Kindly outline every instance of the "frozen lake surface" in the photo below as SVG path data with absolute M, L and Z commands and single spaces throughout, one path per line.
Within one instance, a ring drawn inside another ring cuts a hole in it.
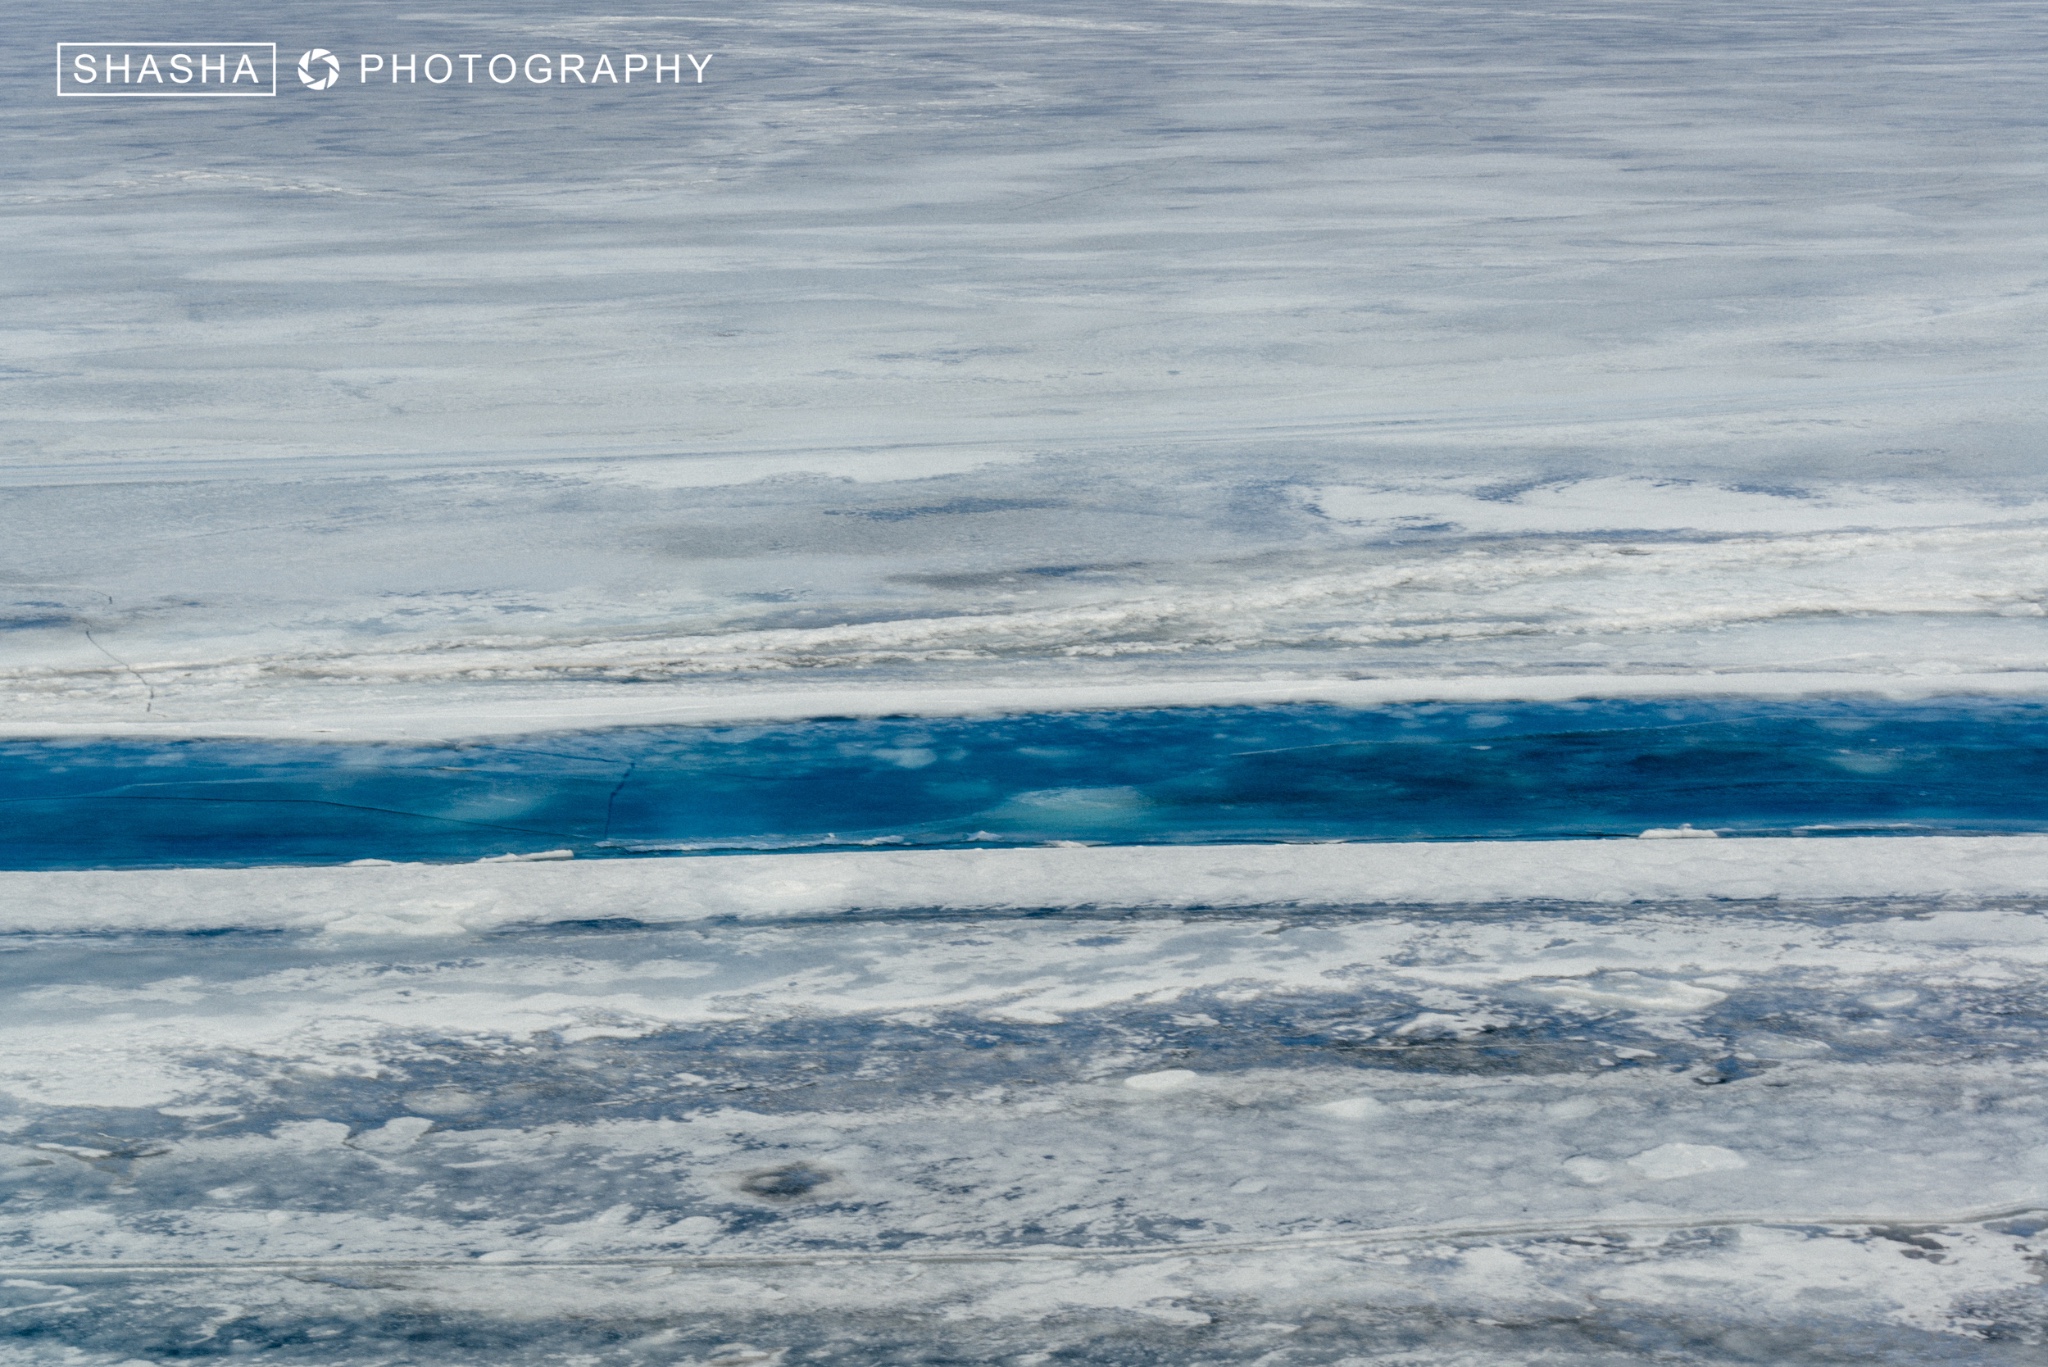
M 1389 905 L 1180 913 L 1067 906 L 1050 880 L 1037 910 L 804 915 L 659 924 L 616 914 L 548 925 L 563 876 L 613 874 L 599 907 L 659 906 L 671 860 L 580 869 L 497 865 L 495 886 L 531 919 L 466 932 L 264 928 L 288 872 L 6 875 L 15 909 L 180 900 L 191 930 L 12 931 L 4 940 L 5 1204 L 0 1214 L 11 1361 L 176 1361 L 255 1352 L 283 1362 L 932 1362 L 1043 1359 L 1089 1363 L 1445 1361 L 2033 1362 L 2048 1326 L 2038 1267 L 2048 1244 L 2044 909 L 2030 898 Z M 447 900 L 462 881 L 347 869 L 373 896 Z M 776 856 L 772 864 L 955 855 Z M 1524 871 L 1539 881 L 1550 845 L 1525 847 Z
M 715 1367 L 940 1363 L 1456 1367 L 1556 1364 L 2037 1364 L 2048 1347 L 2048 783 L 2048 503 L 2043 498 L 2048 10 L 2000 0 L 1506 3 L 777 1 L 678 15 L 628 0 L 597 16 L 531 0 L 405 14 L 361 0 L 250 9 L 27 2 L 0 31 L 0 1184 L 0 1364 L 129 1367 L 246 1358 L 319 1367 Z M 716 52 L 701 87 L 297 87 L 293 58 L 334 51 Z M 190 103 L 54 99 L 55 42 L 186 34 L 280 43 L 280 98 Z
M 339 50 L 715 50 L 705 84 L 640 90 L 351 85 L 211 108 L 52 98 L 39 78 L 0 87 L 0 268 L 14 287 L 0 332 L 0 719 L 57 726 L 174 722 L 335 726 L 360 715 L 515 706 L 531 731 L 564 729 L 574 709 L 776 688 L 1811 670 L 1888 677 L 2039 669 L 2048 566 L 2039 467 L 2048 198 L 2038 86 L 2048 15 L 2011 3 L 1590 3 L 1559 11 L 1490 3 L 838 4 L 775 0 L 727 14 L 571 16 L 529 0 L 440 15 L 343 0 L 266 7 L 280 43 Z M 74 6 L 29 3 L 0 36 L 10 70 L 41 71 L 80 20 Z M 113 4 L 95 21 L 152 29 L 155 7 Z

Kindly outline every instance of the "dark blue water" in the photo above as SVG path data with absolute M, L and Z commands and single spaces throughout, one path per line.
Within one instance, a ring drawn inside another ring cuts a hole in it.
M 827 719 L 784 724 L 643 728 L 427 745 L 91 740 L 0 744 L 0 868 L 42 868 L 446 860 L 570 848 L 579 855 L 900 845 L 1025 845 L 1064 840 L 1122 843 L 1627 836 L 1680 822 L 1737 834 L 2048 830 L 2048 708 L 2037 704 L 1704 701 L 1387 707 L 1237 707 L 940 719 Z

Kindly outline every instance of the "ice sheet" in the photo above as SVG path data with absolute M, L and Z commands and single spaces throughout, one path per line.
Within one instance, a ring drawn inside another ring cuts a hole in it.
M 423 714 L 521 716 L 533 727 L 822 689 L 1319 686 L 1351 677 L 1815 673 L 1881 678 L 2042 670 L 2040 445 L 2042 126 L 2029 91 L 2044 35 L 2033 7 L 1982 3 L 1465 6 L 1383 4 L 837 5 L 781 0 L 732 13 L 564 17 L 541 5 L 402 17 L 360 2 L 265 9 L 286 48 L 665 45 L 719 54 L 704 85 L 642 94 L 365 87 L 196 109 L 51 99 L 39 83 L 8 83 L 1 261 L 16 285 L 0 335 L 6 647 L 0 717 L 19 724 L 406 725 Z M 26 72 L 80 21 L 70 8 L 32 4 L 0 40 Z M 93 22 L 149 26 L 156 11 L 114 4 Z
M 31 0 L 0 28 L 0 726 L 9 736 L 497 736 L 624 723 L 1227 703 L 2047 693 L 2042 488 L 2043 8 L 1997 0 L 1510 3 L 767 3 L 679 16 L 630 0 L 582 17 L 533 0 L 408 15 L 371 2 L 70 6 Z M 324 1367 L 959 1363 L 2033 1363 L 2043 1344 L 2042 837 L 946 851 L 353 869 L 0 874 L 0 1363 L 105 1367 L 235 1356 Z M 707 83 L 665 92 L 295 89 L 292 53 L 369 50 L 716 50 Z M 279 39 L 287 94 L 214 106 L 53 100 L 46 83 L 55 41 L 170 33 Z
M 633 1363 L 745 1341 L 766 1354 L 858 1363 L 898 1343 L 915 1360 L 1014 1354 L 1042 1342 L 1103 1362 L 1286 1349 L 1284 1361 L 1337 1362 L 1399 1332 L 1419 1362 L 1553 1349 L 1588 1336 L 1626 1360 L 1666 1332 L 1764 1345 L 1795 1361 L 1835 1334 L 1874 1360 L 1987 1360 L 1984 1346 L 2038 1335 L 2048 1148 L 2041 1144 L 2044 938 L 2038 897 L 1461 906 L 901 913 L 636 925 L 612 867 L 459 870 L 582 923 L 354 925 L 264 933 L 281 893 L 375 906 L 344 882 L 294 873 L 8 876 L 8 904 L 40 886 L 44 913 L 120 905 L 122 889 L 232 917 L 243 929 L 204 941 L 166 933 L 12 933 L 0 1048 L 7 1203 L 0 1224 L 17 1331 L 111 1354 L 252 1351 L 323 1363 L 594 1351 Z M 382 869 L 349 876 L 443 900 L 450 870 Z M 631 1331 L 592 1338 L 591 1317 Z

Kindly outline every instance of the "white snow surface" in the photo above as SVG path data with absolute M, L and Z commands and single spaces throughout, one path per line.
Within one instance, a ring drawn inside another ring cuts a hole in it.
M 2047 669 L 2041 402 L 2048 147 L 2033 99 L 2045 22 L 2037 6 L 1980 3 L 1468 4 L 1287 2 L 869 6 L 774 0 L 726 14 L 569 16 L 523 0 L 456 15 L 344 1 L 266 7 L 265 20 L 341 51 L 654 45 L 719 53 L 705 84 L 633 94 L 351 86 L 164 122 L 151 102 L 66 101 L 8 86 L 0 270 L 19 285 L 0 324 L 0 724 L 456 730 L 465 714 L 547 728 L 640 713 L 768 706 L 771 695 L 1200 686 L 1221 693 L 1345 681 L 1667 676 L 1995 677 Z M 39 70 L 75 11 L 34 3 L 1 36 L 12 70 Z
M 2020 670 L 1980 674 L 1937 670 L 1903 672 L 1890 668 L 1860 672 L 1782 672 L 1721 674 L 1589 673 L 1403 678 L 1147 678 L 1087 683 L 1064 681 L 1012 686 L 863 683 L 839 687 L 653 688 L 591 690 L 568 695 L 546 689 L 471 689 L 456 680 L 393 697 L 324 698 L 326 709 L 310 713 L 257 707 L 210 717 L 147 712 L 81 721 L 45 717 L 0 720 L 1 738 L 196 737 L 321 740 L 432 740 L 528 734 L 548 730 L 809 719 L 823 717 L 958 716 L 1239 705 L 1316 704 L 1362 708 L 1404 703 L 1545 702 L 1611 699 L 1867 699 L 1896 702 L 1952 698 L 2032 699 L 2048 696 L 2048 671 Z
M 522 924 L 612 918 L 664 923 L 721 918 L 778 918 L 927 909 L 1172 908 L 1640 901 L 1683 898 L 1790 899 L 2048 896 L 2048 835 L 1950 837 L 1726 838 L 1715 840 L 1586 840 L 1083 847 L 849 852 L 423 865 L 112 871 L 0 871 L 0 932 L 289 928 L 331 934 L 440 935 Z

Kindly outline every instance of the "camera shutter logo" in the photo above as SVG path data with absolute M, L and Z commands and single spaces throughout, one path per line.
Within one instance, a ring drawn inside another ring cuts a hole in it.
M 313 90 L 325 90 L 337 84 L 340 78 L 340 61 L 334 54 L 326 49 L 317 48 L 302 54 L 298 64 L 298 75 L 303 84 Z

